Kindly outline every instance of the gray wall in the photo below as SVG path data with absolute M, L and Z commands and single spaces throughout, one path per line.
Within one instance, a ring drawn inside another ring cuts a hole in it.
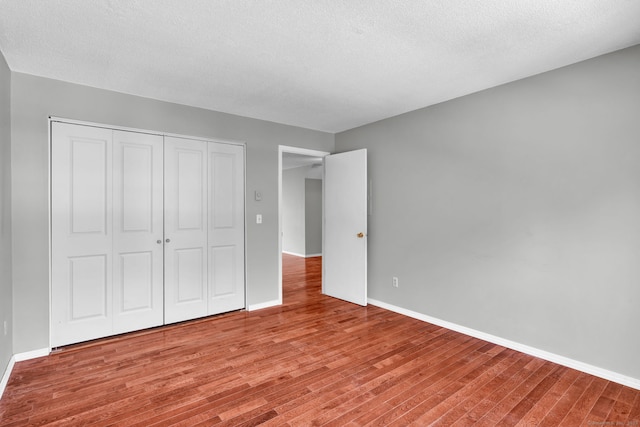
M 369 172 L 373 187 L 373 208 L 369 228 L 369 297 L 636 378 L 640 379 L 638 326 L 640 314 L 640 45 L 617 52 L 335 135 L 337 151 L 369 148 Z M 395 290 L 391 285 L 391 276 L 399 276 L 400 286 Z
M 0 55 L 0 379 L 3 375 L 13 353 L 12 336 L 12 298 L 11 235 L 11 130 L 10 101 L 11 73 L 1 52 Z M 4 334 L 4 322 L 7 322 L 8 328 L 7 335 Z
M 288 169 L 282 171 L 282 210 L 283 222 L 282 251 L 298 255 L 305 255 L 305 178 L 308 168 L 307 166 Z
M 315 255 L 322 254 L 322 179 L 311 179 L 307 178 L 305 181 L 305 256 Z
M 14 354 L 44 348 L 49 345 L 49 281 L 47 244 L 49 232 L 47 199 L 48 153 L 47 116 L 55 116 L 122 126 L 204 137 L 240 140 L 246 142 L 247 194 L 253 195 L 255 190 L 262 190 L 263 200 L 259 202 L 247 196 L 247 290 L 248 304 L 253 305 L 277 300 L 279 291 L 278 274 L 278 144 L 332 152 L 334 148 L 334 136 L 329 134 L 118 93 L 12 72 L 11 88 L 12 180 L 13 246 Z M 259 213 L 263 214 L 263 224 L 256 225 L 255 216 Z
M 282 210 L 283 222 L 282 251 L 299 256 L 317 255 L 322 253 L 322 167 L 316 168 L 311 165 L 288 169 L 282 171 Z

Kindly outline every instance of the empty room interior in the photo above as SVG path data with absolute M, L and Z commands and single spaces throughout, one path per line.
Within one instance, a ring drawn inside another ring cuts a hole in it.
M 0 11 L 0 425 L 399 425 L 640 425 L 640 0 L 506 1 L 256 1 L 1 0 Z

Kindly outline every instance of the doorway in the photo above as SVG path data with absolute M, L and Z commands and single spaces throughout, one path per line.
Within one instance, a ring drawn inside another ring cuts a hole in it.
M 322 194 L 323 158 L 330 153 L 321 151 L 285 146 L 279 146 L 279 183 L 278 192 L 279 214 L 279 303 L 283 304 L 283 267 L 282 262 L 283 256 L 308 257 L 316 257 L 322 255 L 323 240 L 322 225 Z

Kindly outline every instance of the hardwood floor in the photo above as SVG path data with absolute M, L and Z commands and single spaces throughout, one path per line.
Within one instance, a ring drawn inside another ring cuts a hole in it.
M 382 426 L 428 425 L 615 426 L 640 426 L 640 392 L 624 386 L 372 306 L 365 308 L 320 295 L 320 258 L 303 259 L 284 255 L 286 278 L 283 306 L 250 312 L 242 311 L 68 347 L 47 357 L 16 363 L 0 405 L 0 426 L 50 425 L 185 426 L 230 425 L 301 426 L 316 425 L 347 426 L 369 425 Z

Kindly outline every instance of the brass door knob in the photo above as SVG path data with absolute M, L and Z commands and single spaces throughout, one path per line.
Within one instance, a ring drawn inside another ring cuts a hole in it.
M 364 237 L 364 233 L 361 232 L 357 234 L 358 239 L 359 238 L 363 238 Z

